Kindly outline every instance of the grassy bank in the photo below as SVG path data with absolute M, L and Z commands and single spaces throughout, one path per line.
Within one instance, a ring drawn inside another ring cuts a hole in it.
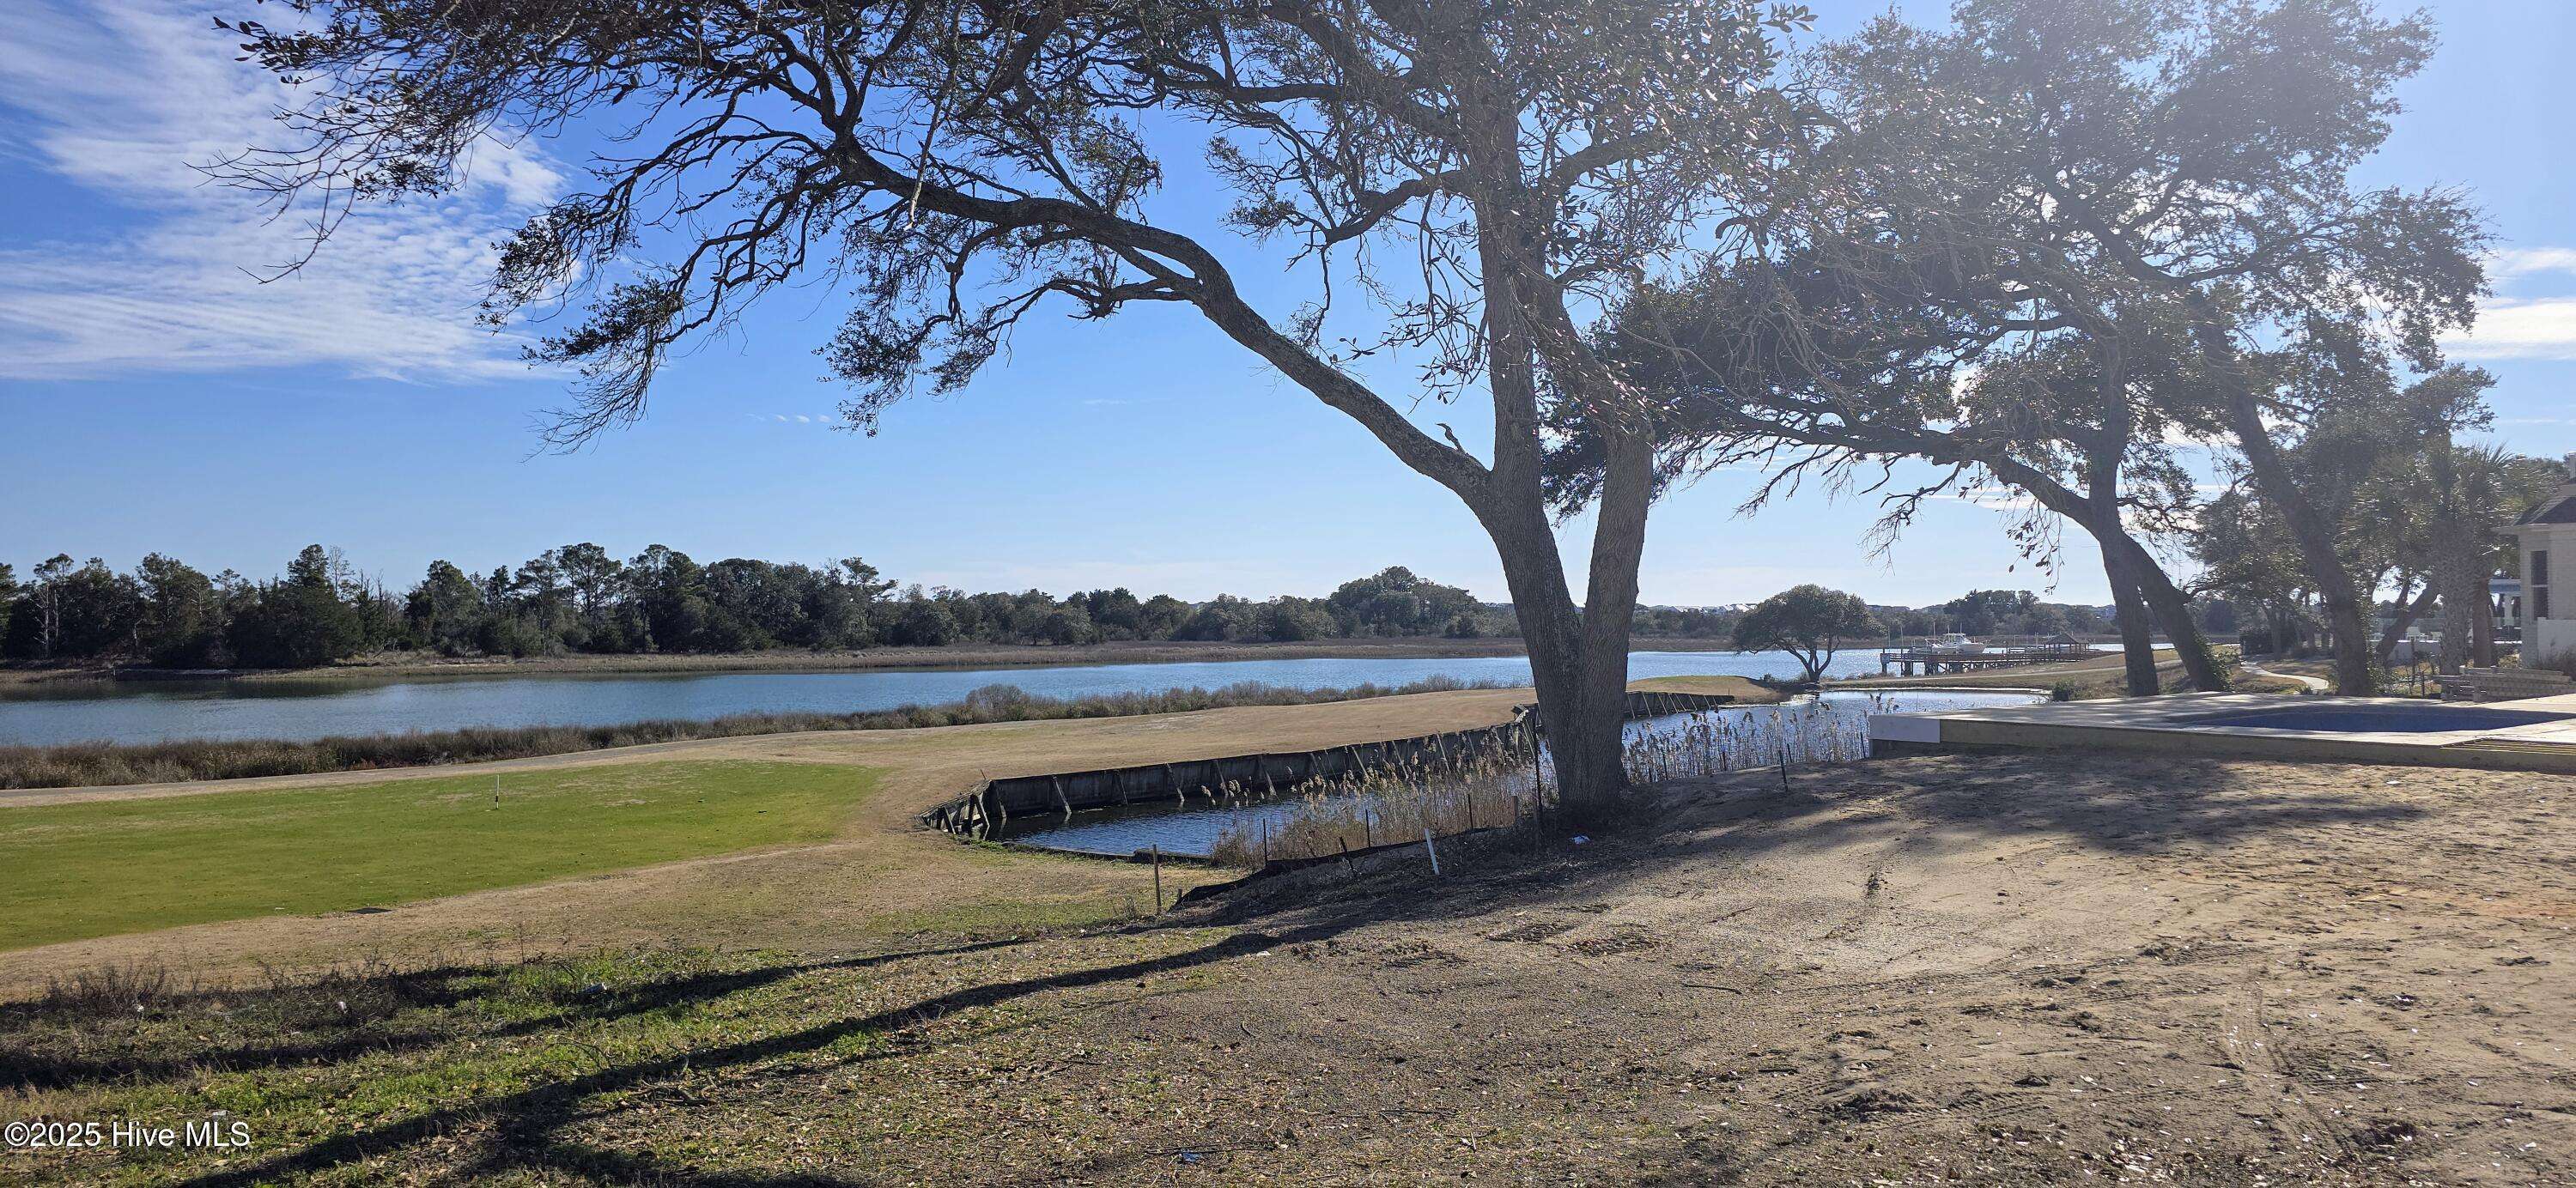
M 876 774 L 863 768 L 780 762 L 672 762 L 658 764 L 571 768 L 345 787 L 237 793 L 216 797 L 114 801 L 10 809 L 0 839 L 0 949 L 244 917 L 346 911 L 766 846 L 827 841 L 874 786 Z
M 814 731 L 883 730 L 1018 721 L 1119 717 L 1245 706 L 1299 705 L 1396 695 L 1502 686 L 1436 678 L 1394 687 L 1365 684 L 1342 689 L 1302 690 L 1245 681 L 1213 690 L 1200 688 L 1069 698 L 1043 697 L 1004 684 L 978 689 L 960 702 L 837 715 L 804 713 L 737 715 L 704 720 L 657 720 L 606 726 L 540 726 L 334 737 L 302 742 L 271 740 L 197 741 L 125 745 L 105 743 L 0 747 L 0 789 L 63 788 L 330 773 L 509 759 L 674 741 Z

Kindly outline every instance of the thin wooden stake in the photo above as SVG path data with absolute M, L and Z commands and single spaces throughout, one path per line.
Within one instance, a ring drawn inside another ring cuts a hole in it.
M 1155 844 L 1149 847 L 1152 865 L 1154 888 L 1154 915 L 1159 916 L 1163 909 L 1163 891 L 1160 860 L 1159 845 Z
M 1434 845 L 1432 832 L 1429 826 L 1425 825 L 1423 831 L 1423 839 L 1434 877 L 1438 877 L 1441 872 Z

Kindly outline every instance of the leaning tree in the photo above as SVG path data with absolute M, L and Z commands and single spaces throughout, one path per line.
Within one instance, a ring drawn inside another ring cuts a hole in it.
M 853 391 L 843 411 L 863 429 L 908 392 L 959 388 L 1002 348 L 1019 320 L 1052 303 L 1092 319 L 1140 302 L 1185 306 L 1461 500 L 1498 548 L 1569 798 L 1617 787 L 1626 649 L 1654 468 L 1654 437 L 1625 382 L 1585 341 L 1585 314 L 1676 254 L 1730 241 L 1735 206 L 1798 131 L 1801 107 L 1773 85 L 1778 39 L 1809 20 L 1801 6 L 1742 0 L 1414 0 L 1063 0 L 1022 6 L 965 0 L 296 0 L 293 26 L 240 25 L 250 55 L 310 98 L 287 116 L 303 140 L 234 161 L 232 179 L 336 212 L 363 201 L 433 195 L 453 185 L 478 141 L 579 128 L 611 131 L 585 188 L 533 217 L 504 247 L 487 312 L 498 322 L 582 290 L 588 315 L 533 352 L 584 377 L 553 438 L 575 443 L 640 415 L 658 369 L 675 346 L 726 327 L 762 295 L 805 278 L 829 278 L 852 302 L 824 357 Z M 1303 308 L 1262 309 L 1244 292 L 1215 240 L 1155 211 L 1171 138 L 1206 134 L 1206 165 L 1236 192 L 1229 230 L 1278 243 L 1311 281 Z M 1543 398 L 1578 402 L 1605 430 L 1606 471 L 1581 599 L 1566 576 L 1541 486 Z M 1492 403 L 1488 456 L 1424 433 L 1404 407 L 1478 392 Z M 1387 352 L 1416 366 L 1421 386 L 1390 395 L 1358 372 L 1360 359 Z M 1369 334 L 1334 340 L 1334 297 L 1358 291 L 1378 306 Z
M 2150 622 L 2162 619 L 2194 688 L 2224 689 L 2224 674 L 2197 628 L 2188 598 L 2140 538 L 2173 531 L 2188 518 L 2192 482 L 2170 446 L 2173 429 L 2157 393 L 2191 382 L 2175 351 L 2154 349 L 2171 325 L 2129 306 L 2087 307 L 2081 315 L 2035 314 L 1992 265 L 1973 265 L 1947 236 L 1890 231 L 1891 210 L 1872 205 L 1867 222 L 1791 248 L 1713 268 L 1684 286 L 1644 286 L 1617 307 L 1600 332 L 1605 352 L 1627 364 L 1632 381 L 1661 400 L 1668 477 L 1759 459 L 1769 471 L 1747 508 L 1813 479 L 1839 489 L 1864 488 L 1882 501 L 1873 539 L 1885 548 L 1930 499 L 2005 485 L 2030 497 L 2009 512 L 2008 531 L 2029 559 L 2055 565 L 2060 517 L 2096 538 L 2114 598 L 2132 694 L 2160 691 Z M 1599 457 L 1589 430 L 1571 409 L 1550 469 L 1561 501 L 1578 505 L 1597 484 Z M 1897 482 L 1896 463 L 1910 458 L 1933 464 L 1923 481 Z
M 2122 290 L 2175 307 L 2203 391 L 2176 418 L 2200 416 L 2239 451 L 2265 502 L 2280 512 L 2319 592 L 2337 643 L 2337 688 L 2348 694 L 2374 691 L 2365 598 L 2337 553 L 2332 520 L 2299 485 L 2287 452 L 2340 393 L 2311 375 L 2371 352 L 2429 371 L 2439 363 L 2438 335 L 2472 320 L 2482 292 L 2485 231 L 2465 197 L 2451 191 L 2360 190 L 2352 170 L 2387 138 L 2395 88 L 2428 60 L 2434 35 L 2424 16 L 2383 17 L 2373 0 L 1964 0 L 1950 29 L 1932 33 L 1885 20 L 1836 54 L 1830 76 L 1845 109 L 1897 127 L 1903 152 L 1883 169 L 1891 177 L 1924 162 L 1935 176 L 1993 177 L 2002 201 L 1965 208 L 1964 228 L 2029 268 L 2030 309 L 2042 316 L 2078 313 L 2091 294 L 2046 292 L 2048 275 L 2111 277 Z

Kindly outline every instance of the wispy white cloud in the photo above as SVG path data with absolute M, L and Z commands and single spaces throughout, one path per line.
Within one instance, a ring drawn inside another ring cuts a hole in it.
M 2490 262 L 2490 274 L 2500 280 L 2511 280 L 2540 273 L 2557 272 L 2576 273 L 2576 248 L 2558 247 L 2523 247 L 2503 249 L 2495 253 Z
M 302 255 L 309 224 L 293 217 L 271 220 L 253 196 L 213 183 L 193 168 L 284 135 L 272 115 L 290 93 L 236 57 L 238 37 L 213 28 L 210 9 L 184 0 L 40 0 L 12 12 L 10 49 L 0 55 L 0 105 L 9 117 L 0 136 L 0 177 L 44 171 L 134 214 L 122 227 L 75 234 L 44 226 L 22 229 L 0 251 L 0 375 L 16 378 L 79 378 L 137 373 L 321 364 L 372 377 L 522 377 L 518 340 L 485 331 L 472 317 L 497 238 L 561 185 L 557 173 L 533 151 L 497 146 L 478 152 L 467 188 L 443 200 L 361 211 L 303 270 L 263 285 L 257 278 Z
M 2546 360 L 2576 360 L 2576 297 L 2552 297 L 2544 298 L 2496 298 L 2486 302 L 2472 331 L 2444 339 L 2444 347 L 2451 356 L 2466 360 L 2535 359 Z

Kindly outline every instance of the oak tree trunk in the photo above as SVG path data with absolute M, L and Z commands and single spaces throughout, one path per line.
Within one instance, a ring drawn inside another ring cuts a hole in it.
M 2288 472 L 2287 465 L 2262 423 L 2251 393 L 2240 388 L 2231 401 L 2231 426 L 2264 498 L 2279 511 L 2298 548 L 2321 601 L 2332 641 L 2337 693 L 2350 696 L 2375 695 L 2378 684 L 2368 618 L 2355 583 L 2336 549 L 2334 528 Z
M 2374 695 L 2378 689 L 2366 611 L 2353 578 L 2337 552 L 2334 526 L 2296 482 L 2263 420 L 2257 395 L 2239 360 L 2224 324 L 2211 313 L 2208 299 L 2195 294 L 2185 298 L 2197 315 L 2191 329 L 2213 373 L 2225 386 L 2227 420 L 2264 499 L 2276 509 L 2289 529 L 2322 602 L 2333 642 L 2337 694 L 2357 696 Z
M 2120 531 L 2107 546 L 2132 554 L 2143 597 L 2149 604 L 2158 623 L 2163 626 L 2194 691 L 2223 692 L 2231 687 L 2228 677 L 2217 661 L 2216 653 L 2194 617 L 2190 600 L 2137 541 Z
M 2149 611 L 2132 564 L 2122 551 L 2106 546 L 2101 550 L 2106 574 L 2114 596 L 2116 625 L 2122 638 L 2126 692 L 2132 696 L 2153 696 L 2161 691 L 2154 655 Z

